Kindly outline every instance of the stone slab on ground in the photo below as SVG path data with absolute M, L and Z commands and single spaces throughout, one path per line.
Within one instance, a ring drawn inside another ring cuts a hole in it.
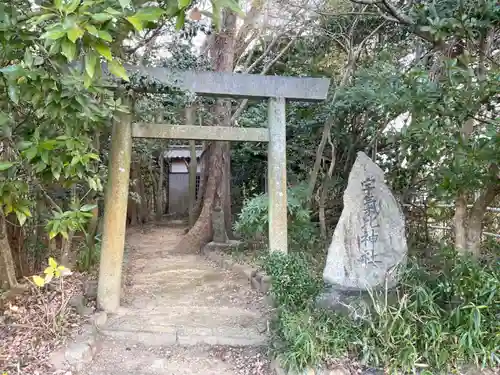
M 271 375 L 268 362 L 265 356 L 265 351 L 260 348 L 250 348 L 210 347 L 201 345 L 188 347 L 176 346 L 167 346 L 151 348 L 146 346 L 129 344 L 122 341 L 105 340 L 102 345 L 93 362 L 79 374 L 84 375 L 169 375 L 173 374 L 178 375 Z
M 99 347 L 99 342 L 96 327 L 92 325 L 85 325 L 81 333 L 65 346 L 51 355 L 50 360 L 51 365 L 57 370 L 67 370 L 80 371 L 91 362 Z
M 242 278 L 247 279 L 251 287 L 261 293 L 267 294 L 271 286 L 271 277 L 266 275 L 261 271 L 259 271 L 256 267 L 236 262 L 228 254 L 224 253 L 224 247 L 219 246 L 219 244 L 211 243 L 205 245 L 202 251 L 207 258 L 218 266 L 222 268 L 239 274 Z

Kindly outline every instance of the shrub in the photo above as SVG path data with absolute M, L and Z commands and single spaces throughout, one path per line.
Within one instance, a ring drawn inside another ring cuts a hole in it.
M 77 269 L 82 272 L 89 272 L 95 269 L 95 268 L 99 263 L 100 259 L 101 247 L 101 243 L 100 234 L 94 237 L 86 233 L 85 240 L 81 245 L 78 252 Z
M 270 293 L 276 303 L 280 306 L 291 311 L 304 309 L 311 303 L 321 290 L 322 284 L 321 279 L 312 274 L 310 265 L 306 260 L 305 256 L 301 253 L 284 254 L 280 252 L 269 252 L 262 259 L 262 266 L 267 275 L 271 276 L 272 282 Z
M 300 185 L 293 188 L 288 189 L 287 196 L 288 220 L 288 235 L 291 247 L 296 248 L 303 249 L 311 247 L 316 244 L 317 232 L 317 226 L 311 220 L 311 212 L 306 208 L 305 201 L 305 190 L 304 186 Z M 243 207 L 234 226 L 235 231 L 241 235 L 245 240 L 254 240 L 258 234 L 266 239 L 268 231 L 268 194 L 260 194 L 244 201 Z

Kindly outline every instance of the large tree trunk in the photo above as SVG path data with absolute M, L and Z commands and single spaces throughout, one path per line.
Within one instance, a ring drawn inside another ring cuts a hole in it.
M 213 235 L 212 220 L 211 221 L 214 204 L 216 200 L 220 201 L 223 188 L 222 179 L 223 173 L 222 156 L 223 152 L 221 142 L 213 142 L 207 151 L 209 154 L 208 167 L 209 165 L 209 174 L 207 179 L 201 212 L 195 224 L 183 238 L 177 246 L 177 250 L 183 252 L 197 252 L 207 243 L 211 241 Z
M 212 220 L 212 215 L 214 204 L 227 210 L 227 190 L 228 184 L 226 179 L 231 177 L 225 171 L 226 167 L 225 164 L 229 159 L 228 147 L 225 146 L 224 142 L 213 142 L 207 151 L 209 152 L 208 163 L 208 177 L 203 198 L 203 204 L 201 212 L 196 222 L 176 248 L 180 251 L 198 252 L 206 243 L 211 241 L 213 235 Z M 211 47 L 211 52 L 214 70 L 230 72 L 233 70 L 235 41 L 236 15 L 228 9 L 223 9 L 222 24 L 221 31 L 215 35 L 213 44 Z M 214 109 L 215 119 L 216 117 L 215 125 L 224 126 L 230 126 L 231 122 L 231 104 L 230 100 L 224 99 L 218 99 Z M 230 220 L 230 218 L 225 217 L 225 220 Z
M 2 211 L 0 209 L 0 287 L 3 289 L 8 289 L 16 287 L 17 285 L 16 271 L 12 256 L 11 248 L 8 239 L 6 223 L 5 217 Z
M 215 71 L 232 72 L 234 67 L 235 47 L 236 19 L 236 15 L 232 12 L 225 10 L 223 16 L 223 24 L 221 32 L 215 36 L 212 48 L 212 60 Z M 224 193 L 221 201 L 217 203 L 224 211 L 225 228 L 228 235 L 232 238 L 232 216 L 231 193 L 231 171 L 230 166 L 231 150 L 231 146 L 229 142 L 224 142 L 222 146 L 223 154 L 223 173 Z M 226 99 L 218 99 L 215 110 L 216 120 L 219 126 L 231 126 L 231 101 Z

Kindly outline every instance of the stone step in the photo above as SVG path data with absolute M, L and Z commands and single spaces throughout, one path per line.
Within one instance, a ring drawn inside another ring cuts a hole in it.
M 128 342 L 106 339 L 100 345 L 100 349 L 97 353 L 92 363 L 85 367 L 79 375 L 172 375 L 233 375 L 240 374 L 241 365 L 250 366 L 264 357 L 260 348 L 248 348 L 243 349 L 219 347 L 195 346 L 186 347 L 176 346 L 149 347 Z M 230 357 L 224 353 L 228 351 L 237 354 Z
M 101 335 L 152 345 L 169 345 L 173 344 L 188 345 L 195 345 L 200 344 L 246 346 L 264 345 L 267 340 L 266 335 L 267 321 L 256 312 L 236 307 L 192 306 L 173 306 L 164 311 L 122 310 L 120 314 L 110 316 L 106 324 L 100 328 Z
M 119 329 L 115 330 L 107 329 L 100 329 L 99 334 L 104 337 L 107 337 L 135 344 L 148 345 L 154 347 L 169 345 L 195 346 L 200 344 L 213 345 L 223 345 L 239 347 L 242 346 L 261 346 L 267 344 L 267 338 L 263 335 L 255 335 L 253 331 L 247 330 L 240 330 L 239 332 L 231 331 L 222 327 L 215 331 L 196 327 L 172 327 L 162 327 L 162 331 L 156 330 L 149 331 L 147 327 L 142 330 L 131 330 Z

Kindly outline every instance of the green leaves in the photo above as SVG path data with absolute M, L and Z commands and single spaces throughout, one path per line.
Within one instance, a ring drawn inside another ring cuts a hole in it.
M 131 4 L 131 0 L 119 0 L 120 4 L 123 9 L 128 8 Z
M 158 21 L 165 12 L 163 9 L 156 7 L 145 7 L 147 8 L 142 8 L 138 10 L 135 14 L 126 18 L 129 23 L 138 31 L 143 31 L 144 25 L 150 22 L 154 22 Z
M 97 27 L 92 24 L 86 24 L 85 27 L 87 31 L 88 32 L 92 35 L 97 37 L 99 36 L 99 32 L 97 28 Z
M 138 31 L 142 31 L 143 29 L 143 23 L 138 17 L 134 16 L 130 16 L 126 18 L 129 23 Z
M 98 32 L 98 36 L 99 38 L 108 42 L 112 42 L 113 38 L 112 37 L 107 31 L 103 30 L 99 30 Z
M 49 30 L 40 36 L 41 39 L 57 40 L 65 36 L 67 32 L 60 27 L 56 27 L 50 30 Z
M 124 67 L 118 62 L 115 60 L 111 60 L 108 64 L 109 71 L 116 76 L 126 81 L 129 81 L 129 78 Z
M 73 232 L 78 230 L 85 231 L 85 227 L 89 220 L 93 215 L 91 212 L 95 205 L 83 205 L 80 209 L 70 210 L 62 212 L 53 211 L 53 217 L 48 222 L 46 228 L 48 230 L 50 239 L 56 237 L 54 236 L 60 235 L 65 238 L 68 238 L 69 232 Z
M 12 162 L 8 162 L 2 161 L 4 162 L 0 162 L 0 171 L 5 171 L 13 166 L 15 164 Z
M 97 22 L 99 23 L 103 23 L 112 19 L 113 17 L 114 16 L 108 13 L 98 13 L 96 14 L 92 14 L 91 19 L 92 17 L 92 20 Z
M 72 0 L 65 3 L 64 10 L 66 14 L 70 14 L 76 11 L 78 7 L 80 4 L 81 0 Z
M 8 89 L 8 95 L 12 102 L 13 102 L 16 104 L 18 104 L 19 103 L 18 88 L 12 84 L 9 84 Z
M 76 51 L 76 47 L 75 43 L 67 40 L 66 40 L 62 42 L 61 48 L 61 52 L 67 59 L 69 63 L 75 59 Z
M 192 0 L 178 0 L 178 5 L 180 9 L 186 8 L 191 4 Z
M 95 73 L 95 68 L 98 61 L 98 57 L 96 53 L 94 51 L 90 50 L 85 54 L 84 60 L 85 62 L 85 70 L 87 74 L 90 78 L 93 78 Z
M 78 26 L 74 26 L 69 30 L 67 32 L 67 36 L 70 41 L 74 43 L 84 35 L 84 30 Z
M 185 12 L 181 12 L 177 17 L 176 26 L 176 30 L 181 30 L 185 22 Z
M 97 43 L 95 46 L 95 50 L 102 56 L 107 60 L 110 61 L 113 59 L 110 49 L 108 46 L 102 43 Z

